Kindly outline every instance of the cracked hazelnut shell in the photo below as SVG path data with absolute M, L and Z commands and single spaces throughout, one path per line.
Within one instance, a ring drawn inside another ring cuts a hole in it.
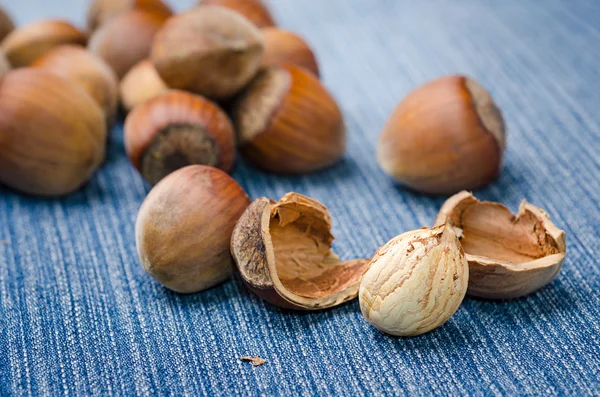
M 319 68 L 313 51 L 303 38 L 293 32 L 273 27 L 261 29 L 265 46 L 265 53 L 263 63 L 263 67 L 291 64 L 303 67 L 312 72 L 315 76 L 319 77 Z
M 55 196 L 70 193 L 85 183 L 104 159 L 106 136 L 106 128 L 102 111 L 95 101 L 81 88 L 75 83 L 47 71 L 36 68 L 21 68 L 9 72 L 2 78 L 0 93 L 0 183 L 22 192 L 40 196 Z
M 268 171 L 287 174 L 298 174 L 316 171 L 332 165 L 341 159 L 345 151 L 346 137 L 342 114 L 334 98 L 314 75 L 302 68 L 290 64 L 280 67 L 272 67 L 262 70 L 236 101 L 232 108 L 232 117 L 238 136 L 238 145 L 242 154 L 258 167 Z
M 547 213 L 524 200 L 521 204 L 517 216 L 513 215 L 510 210 L 500 203 L 479 201 L 471 193 L 464 191 L 449 198 L 442 207 L 434 224 L 443 224 L 449 221 L 458 232 L 461 238 L 461 243 L 469 263 L 470 275 L 468 294 L 473 296 L 491 299 L 505 299 L 521 297 L 534 292 L 551 282 L 560 272 L 566 253 L 566 234 L 551 222 Z
M 275 23 L 266 5 L 260 0 L 205 0 L 201 2 L 201 6 L 209 5 L 220 6 L 236 12 L 242 15 L 259 28 L 275 26 Z
M 295 193 L 288 193 L 278 203 L 264 197 L 253 201 L 236 224 L 231 241 L 231 252 L 242 279 L 249 288 L 261 298 L 279 307 L 291 309 L 316 310 L 335 306 L 357 297 L 360 278 L 368 260 L 361 259 L 342 262 L 337 255 L 331 252 L 333 237 L 331 233 L 331 217 L 326 207 L 314 199 Z
M 261 31 L 239 14 L 222 7 L 212 6 L 201 6 L 171 18 L 156 36 L 152 47 L 151 58 L 157 71 L 163 80 L 169 87 L 193 92 L 215 100 L 227 100 L 240 91 L 256 74 L 261 65 L 264 49 Z
M 151 190 L 140 208 L 135 227 L 137 248 L 141 263 L 147 273 L 168 288 L 179 293 L 191 293 L 198 292 L 216 285 L 228 279 L 232 274 L 233 262 L 229 249 L 229 244 L 235 223 L 247 207 L 250 201 L 243 189 L 227 174 L 215 168 L 198 165 L 193 165 L 178 170 L 165 178 Z
M 199 164 L 217 167 L 228 172 L 233 165 L 235 153 L 234 132 L 233 127 L 227 115 L 214 103 L 202 97 L 186 92 L 174 90 L 138 106 L 127 116 L 124 129 L 125 149 L 132 163 L 149 183 L 153 185 L 175 170 L 194 164 Z
M 0 7 L 0 42 L 10 33 L 15 29 L 15 26 L 10 16 L 6 13 L 4 9 Z
M 165 17 L 169 17 L 173 14 L 171 8 L 161 0 L 93 0 L 88 10 L 87 19 L 87 25 L 89 33 L 94 31 L 109 20 L 122 13 L 128 10 L 135 9 L 145 10 L 164 15 Z
M 159 75 L 151 61 L 147 59 L 135 65 L 123 78 L 120 83 L 119 87 L 121 102 L 124 109 L 129 112 L 137 106 L 149 100 L 157 97 L 167 92 L 169 89 Z
M 409 94 L 397 107 L 384 128 L 379 140 L 377 154 L 378 161 L 383 170 L 399 183 L 412 189 L 427 194 L 453 194 L 464 189 L 470 190 L 480 188 L 495 180 L 499 176 L 505 144 L 505 129 L 502 114 L 487 91 L 472 79 L 462 76 L 448 76 L 437 79 L 418 88 Z
M 36 60 L 32 65 L 34 67 L 40 67 L 73 81 L 77 83 L 93 97 L 104 112 L 107 128 L 110 129 L 115 122 L 118 102 L 118 81 L 113 71 L 104 61 L 88 51 L 83 47 L 71 45 L 64 45 L 54 49 Z
M 87 35 L 68 22 L 59 20 L 43 20 L 28 24 L 13 31 L 4 39 L 0 45 L 11 65 L 15 68 L 29 66 L 38 58 L 54 48 L 64 44 L 69 44 L 85 46 L 87 39 Z

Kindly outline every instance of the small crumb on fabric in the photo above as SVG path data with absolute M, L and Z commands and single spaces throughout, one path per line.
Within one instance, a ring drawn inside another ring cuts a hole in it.
M 254 367 L 262 365 L 266 363 L 266 360 L 257 356 L 251 357 L 253 356 L 243 356 L 239 359 L 244 362 L 250 362 Z

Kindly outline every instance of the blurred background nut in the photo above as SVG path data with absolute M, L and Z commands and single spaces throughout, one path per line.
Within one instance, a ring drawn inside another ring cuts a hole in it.
M 487 91 L 472 79 L 462 76 L 449 76 L 437 79 L 418 88 L 409 94 L 396 108 L 383 130 L 378 144 L 377 157 L 381 167 L 398 182 L 414 190 L 429 194 L 452 194 L 464 189 L 470 190 L 483 187 L 497 178 L 501 170 L 502 158 L 505 147 L 505 131 L 503 118 L 500 111 Z
M 259 74 L 235 102 L 232 109 L 232 118 L 238 134 L 238 142 L 241 153 L 255 165 L 267 171 L 292 174 L 308 173 L 322 169 L 334 164 L 344 155 L 346 144 L 345 129 L 341 112 L 335 100 L 317 78 L 311 73 L 302 68 L 291 65 L 280 67 L 273 67 L 262 70 Z
M 132 163 L 149 183 L 154 185 L 171 172 L 191 164 L 200 164 L 217 167 L 228 172 L 233 165 L 235 152 L 234 133 L 233 127 L 226 113 L 213 103 L 205 98 L 185 92 L 174 90 L 146 102 L 137 107 L 128 115 L 125 125 L 125 145 L 127 153 Z
M 132 68 L 122 79 L 119 87 L 121 103 L 124 109 L 128 112 L 137 106 L 151 99 L 166 93 L 169 89 L 158 74 L 151 61 L 147 59 L 140 62 Z
M 513 215 L 510 210 L 500 203 L 479 201 L 471 193 L 464 191 L 449 198 L 442 207 L 435 222 L 436 226 L 449 221 L 458 233 L 469 264 L 470 275 L 468 295 L 491 299 L 506 299 L 520 297 L 534 292 L 551 282 L 560 272 L 566 253 L 566 234 L 552 223 L 547 213 L 524 200 L 520 206 L 517 216 Z
M 133 9 L 121 13 L 108 21 L 93 33 L 89 41 L 88 47 L 90 51 L 106 61 L 120 79 L 136 64 L 149 56 L 153 38 L 168 17 L 161 13 Z
M 161 14 L 167 17 L 171 16 L 172 12 L 169 6 L 161 0 L 93 0 L 90 5 L 87 17 L 87 26 L 90 33 L 95 31 L 99 27 L 119 14 L 131 9 L 137 9 L 150 11 L 154 13 Z
M 312 72 L 315 76 L 319 77 L 319 70 L 314 53 L 304 39 L 292 32 L 277 28 L 268 28 L 262 29 L 263 39 L 265 43 L 265 55 L 263 61 L 263 66 L 272 66 L 277 65 L 292 64 L 303 67 Z
M 407 232 L 395 237 L 377 251 L 363 275 L 360 285 L 359 300 L 362 313 L 371 324 L 382 331 L 395 336 L 416 336 L 432 330 L 442 325 L 455 313 L 463 300 L 467 289 L 469 277 L 469 267 L 457 237 L 451 227 L 443 225 L 432 229 L 425 228 Z
M 236 12 L 242 15 L 259 28 L 274 26 L 276 25 L 266 5 L 260 0 L 203 0 L 199 5 L 214 5 L 223 7 Z
M 63 45 L 52 50 L 35 61 L 31 66 L 43 68 L 75 82 L 87 91 L 96 101 L 104 112 L 107 128 L 110 129 L 114 123 L 116 116 L 118 100 L 118 82 L 114 73 L 111 69 L 104 61 L 88 51 L 84 47 L 69 45 Z
M 171 18 L 156 36 L 152 49 L 151 58 L 160 76 L 169 87 L 187 90 L 217 100 L 224 100 L 233 96 L 247 84 L 256 74 L 261 65 L 264 47 L 260 30 L 239 14 L 221 7 L 211 6 L 202 6 Z
M 54 48 L 64 44 L 85 45 L 87 41 L 87 35 L 68 22 L 57 20 L 43 20 L 28 24 L 13 31 L 3 40 L 0 46 L 12 66 L 16 68 L 21 67 L 28 66 L 39 57 L 50 51 Z
M 45 70 L 34 68 L 23 68 L 11 71 L 4 76 L 0 93 L 0 182 L 14 189 L 34 195 L 47 196 L 62 195 L 73 191 L 81 186 L 91 175 L 104 159 L 106 135 L 106 128 L 102 111 L 95 101 L 77 84 Z
M 0 7 L 0 42 L 11 32 L 14 30 L 15 26 L 12 20 L 8 14 L 6 13 L 4 9 Z
M 192 165 L 181 169 L 171 174 L 152 189 L 144 201 L 138 214 L 135 228 L 137 249 L 142 265 L 147 272 L 166 287 L 180 293 L 192 293 L 204 290 L 228 279 L 232 274 L 233 262 L 229 249 L 229 244 L 234 226 L 250 202 L 244 190 L 228 175 L 220 170 L 208 166 Z

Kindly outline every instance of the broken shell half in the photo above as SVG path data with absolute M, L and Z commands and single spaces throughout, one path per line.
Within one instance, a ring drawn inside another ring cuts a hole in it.
M 559 273 L 566 254 L 566 234 L 552 223 L 547 213 L 524 200 L 521 204 L 517 216 L 513 215 L 508 208 L 499 203 L 478 201 L 470 192 L 463 191 L 451 197 L 444 203 L 435 221 L 435 225 L 445 224 L 449 220 L 461 238 L 461 243 L 469 263 L 469 285 L 467 293 L 472 296 L 493 299 L 507 299 L 520 297 L 534 292 L 551 282 Z
M 361 259 L 342 262 L 337 255 L 331 252 L 333 237 L 330 231 L 331 217 L 326 207 L 314 199 L 295 193 L 288 193 L 278 202 L 262 197 L 254 201 L 238 221 L 233 233 L 231 243 L 231 251 L 242 279 L 252 291 L 262 298 L 275 305 L 283 308 L 313 310 L 333 307 L 356 297 L 363 271 L 368 263 L 369 259 Z

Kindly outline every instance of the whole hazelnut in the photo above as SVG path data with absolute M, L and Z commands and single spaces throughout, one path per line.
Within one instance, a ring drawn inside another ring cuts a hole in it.
M 469 277 L 469 267 L 463 251 L 456 235 L 451 227 L 443 225 L 432 229 L 424 228 L 399 235 L 380 248 L 367 267 L 360 283 L 359 300 L 362 313 L 371 324 L 382 331 L 395 336 L 415 336 L 428 332 L 442 325 L 455 313 L 463 300 L 467 289 Z
M 460 242 L 466 254 L 470 271 L 468 294 L 474 296 L 490 299 L 506 299 L 522 297 L 534 292 L 548 284 L 559 274 L 566 254 L 566 234 L 552 223 L 547 213 L 524 200 L 521 204 L 517 216 L 513 215 L 510 210 L 500 203 L 479 201 L 471 193 L 464 191 L 449 198 L 442 207 L 435 222 L 436 225 L 450 223 L 460 237 Z
M 232 110 L 232 118 L 238 134 L 238 144 L 242 154 L 255 165 L 265 170 L 279 173 L 296 174 L 312 172 L 330 166 L 339 160 L 345 152 L 346 138 L 342 114 L 335 100 L 317 78 L 311 73 L 297 66 L 288 65 L 263 69 L 234 104 Z
M 15 26 L 12 20 L 8 14 L 6 13 L 4 9 L 0 8 L 0 42 L 11 32 L 14 30 Z
M 173 14 L 171 8 L 161 0 L 93 0 L 89 8 L 87 18 L 87 23 L 88 31 L 92 32 L 108 21 L 121 13 L 131 9 L 136 9 L 145 10 L 164 15 L 165 17 L 169 17 Z
M 234 226 L 250 202 L 244 190 L 228 175 L 222 171 L 211 167 L 197 165 L 193 165 L 178 170 L 166 177 L 150 191 L 139 211 L 135 228 L 137 250 L 143 267 L 152 276 L 166 287 L 180 293 L 192 293 L 204 290 L 224 281 L 230 277 L 233 269 L 233 262 L 229 249 L 229 243 Z
M 11 65 L 16 68 L 21 67 L 28 66 L 39 57 L 50 51 L 54 48 L 64 44 L 85 45 L 87 41 L 87 36 L 81 31 L 70 23 L 59 20 L 44 20 L 28 24 L 13 31 L 4 39 L 0 45 Z
M 236 12 L 242 15 L 259 28 L 274 26 L 276 25 L 266 5 L 260 0 L 204 0 L 199 4 L 204 5 L 211 5 L 220 6 Z
M 277 202 L 263 197 L 256 200 L 251 204 L 237 222 L 231 238 L 231 251 L 242 280 L 255 293 L 261 298 L 275 305 L 283 308 L 305 310 L 314 310 L 332 307 L 356 298 L 361 277 L 369 260 L 363 259 L 342 261 L 331 249 L 334 238 L 331 232 L 331 216 L 325 206 L 316 200 L 291 191 Z
M 69 45 L 64 45 L 54 49 L 36 60 L 32 65 L 34 67 L 40 67 L 76 82 L 92 96 L 103 110 L 105 117 L 107 128 L 110 129 L 115 122 L 118 99 L 118 81 L 113 71 L 104 61 L 85 49 L 84 47 Z
M 157 34 L 153 44 L 151 58 L 160 76 L 169 87 L 187 90 L 217 100 L 224 100 L 233 96 L 254 77 L 261 65 L 264 48 L 260 30 L 239 14 L 221 7 L 211 6 L 202 6 L 171 18 Z
M 147 59 L 135 65 L 122 79 L 119 87 L 121 102 L 124 109 L 128 112 L 137 106 L 147 101 L 163 94 L 169 89 L 158 74 L 151 61 Z
M 168 17 L 163 14 L 143 10 L 133 9 L 121 13 L 108 21 L 93 33 L 89 41 L 88 47 L 90 51 L 106 61 L 120 79 L 135 65 L 144 59 L 148 58 L 154 37 Z
M 429 194 L 452 194 L 464 189 L 469 190 L 483 187 L 497 178 L 500 172 L 505 144 L 505 131 L 503 119 L 500 111 L 487 91 L 472 79 L 462 76 L 449 76 L 435 80 L 420 87 L 408 95 L 398 106 L 387 123 L 379 140 L 377 155 L 380 166 L 398 182 L 414 190 Z
M 304 39 L 292 32 L 273 27 L 262 29 L 263 38 L 265 45 L 265 55 L 263 61 L 263 66 L 274 66 L 288 64 L 292 64 L 303 67 L 310 71 L 318 77 L 319 75 L 319 70 L 314 53 Z
M 47 196 L 63 195 L 79 188 L 91 175 L 104 159 L 106 135 L 106 127 L 101 109 L 88 93 L 75 83 L 47 71 L 36 68 L 22 68 L 8 72 L 2 80 L 0 95 L 0 183 L 22 192 L 34 195 Z
M 181 91 L 172 91 L 150 100 L 137 107 L 127 116 L 124 134 L 126 151 L 132 163 L 152 186 L 157 183 L 167 175 L 180 168 L 193 164 L 199 164 L 217 167 L 226 171 L 230 171 L 234 160 L 235 148 L 233 127 L 226 113 L 213 103 L 205 98 Z

